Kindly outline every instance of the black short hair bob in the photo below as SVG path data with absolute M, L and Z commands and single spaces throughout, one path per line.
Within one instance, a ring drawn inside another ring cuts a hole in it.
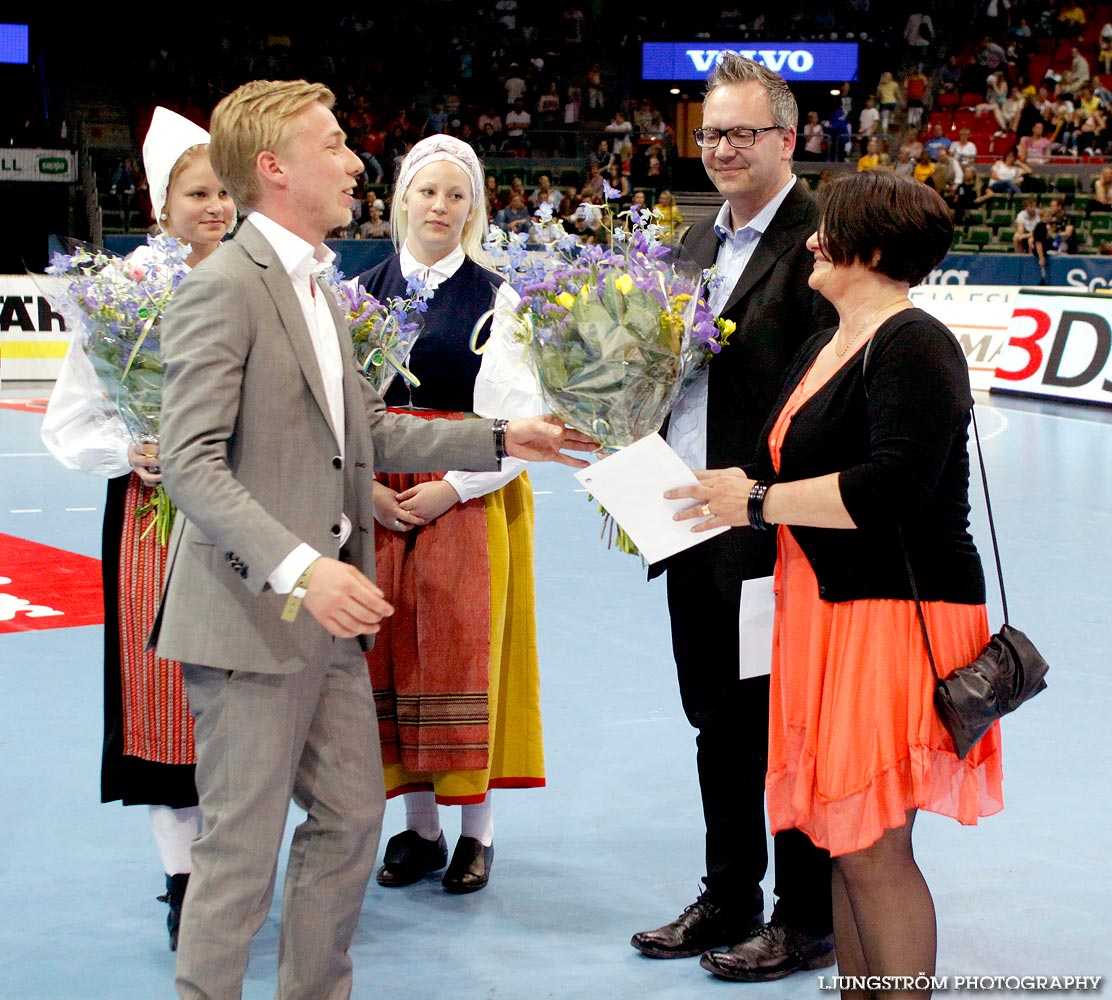
M 857 260 L 889 278 L 915 285 L 922 281 L 949 251 L 953 236 L 953 221 L 947 205 L 933 186 L 883 167 L 845 175 L 824 186 L 818 194 L 821 221 L 819 230 L 823 253 L 836 266 L 850 266 Z

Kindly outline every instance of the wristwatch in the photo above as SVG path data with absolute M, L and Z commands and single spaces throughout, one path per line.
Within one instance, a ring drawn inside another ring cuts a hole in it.
M 506 431 L 509 421 L 504 418 L 498 418 L 493 421 L 492 428 L 497 459 L 500 461 L 509 456 L 506 449 Z

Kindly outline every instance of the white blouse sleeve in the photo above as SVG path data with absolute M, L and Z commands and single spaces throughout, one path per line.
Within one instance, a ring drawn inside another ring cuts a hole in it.
M 514 312 L 519 302 L 519 296 L 508 283 L 502 283 L 496 296 L 491 332 L 474 387 L 473 409 L 479 415 L 485 417 L 517 418 L 541 415 L 546 410 L 532 370 L 525 357 L 523 346 L 512 337 L 515 326 Z M 444 479 L 454 487 L 462 502 L 485 495 L 503 487 L 519 475 L 529 463 L 519 459 L 505 458 L 499 472 L 448 472 Z
M 127 453 L 131 439 L 115 406 L 108 397 L 81 345 L 81 330 L 75 332 L 48 402 L 40 433 L 43 444 L 64 467 L 114 479 L 131 471 Z

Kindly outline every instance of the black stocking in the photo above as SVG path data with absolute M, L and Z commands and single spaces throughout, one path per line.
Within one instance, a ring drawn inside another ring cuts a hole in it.
M 846 885 L 835 859 L 832 871 L 832 891 L 833 925 L 836 949 L 838 975 L 844 977 L 865 977 L 868 971 Z M 842 1000 L 872 1000 L 872 991 L 842 988 L 841 993 Z
M 916 978 L 922 975 L 933 976 L 936 962 L 936 923 L 934 907 L 930 892 L 913 855 L 912 832 L 916 810 L 909 810 L 904 826 L 886 832 L 877 842 L 862 850 L 836 858 L 833 886 L 835 895 L 835 921 L 848 908 L 852 916 L 852 929 L 842 930 L 842 923 L 836 923 L 835 930 L 840 974 Z M 930 997 L 930 989 L 876 990 L 876 1000 L 913 1000 Z M 862 961 L 865 967 L 863 972 L 845 970 Z M 868 994 L 851 991 L 843 995 L 858 999 Z M 848 952 L 843 958 L 843 940 L 847 940 Z M 840 900 L 839 878 L 845 893 Z

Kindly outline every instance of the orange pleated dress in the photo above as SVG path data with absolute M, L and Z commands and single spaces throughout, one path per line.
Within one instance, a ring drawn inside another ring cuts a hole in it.
M 994 725 L 963 761 L 958 758 L 933 706 L 934 679 L 923 642 L 914 601 L 898 599 L 865 599 L 834 603 L 821 600 L 813 568 L 787 526 L 778 527 L 776 598 L 771 676 L 767 808 L 772 832 L 798 827 L 834 857 L 863 849 L 906 821 L 906 811 L 915 808 L 949 816 L 969 826 L 1003 808 L 1000 724 Z M 975 657 L 989 637 L 985 606 L 932 601 L 922 605 L 939 673 L 943 676 Z M 805 376 L 780 413 L 769 439 L 773 467 L 780 468 L 780 447 L 792 419 L 822 385 L 809 385 Z

